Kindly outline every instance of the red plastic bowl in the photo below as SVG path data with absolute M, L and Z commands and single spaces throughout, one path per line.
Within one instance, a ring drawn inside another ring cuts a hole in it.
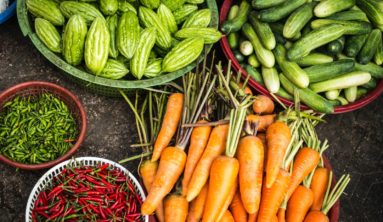
M 334 112 L 335 114 L 349 112 L 361 108 L 365 106 L 377 98 L 383 91 L 383 80 L 380 80 L 376 88 L 360 99 L 354 102 L 344 106 L 339 106 L 335 107 Z M 233 68 L 237 71 L 241 71 L 243 77 L 245 77 L 249 74 L 241 67 L 239 63 L 236 59 L 230 47 L 226 35 L 221 39 L 220 43 L 224 53 L 227 58 L 232 61 Z M 233 0 L 225 0 L 221 8 L 220 13 L 220 17 L 219 19 L 221 25 L 224 20 L 225 21 L 229 10 L 232 4 Z M 249 85 L 262 94 L 268 96 L 272 98 L 270 94 L 267 89 L 258 83 L 251 77 L 249 80 Z M 282 97 L 277 96 L 279 100 L 288 106 L 292 106 L 294 103 L 291 101 Z M 301 109 L 308 109 L 308 107 L 302 104 Z
M 76 120 L 77 126 L 78 126 L 79 134 L 77 141 L 73 147 L 66 153 L 62 156 L 52 161 L 34 165 L 30 164 L 25 164 L 13 161 L 9 159 L 2 155 L 0 155 L 0 161 L 10 165 L 21 169 L 30 170 L 37 170 L 51 167 L 67 159 L 75 153 L 82 143 L 85 137 L 86 130 L 87 126 L 87 120 L 85 111 L 78 98 L 66 89 L 53 83 L 36 81 L 30 81 L 32 82 L 27 82 L 16 85 L 6 90 L 0 94 L 0 112 L 4 103 L 12 99 L 16 96 L 30 95 L 34 95 L 39 94 L 43 92 L 47 92 L 53 94 L 62 100 L 68 107 L 70 109 Z

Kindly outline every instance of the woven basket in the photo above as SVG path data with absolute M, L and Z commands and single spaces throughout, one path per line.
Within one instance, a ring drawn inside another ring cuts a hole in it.
M 32 211 L 34 207 L 35 202 L 40 192 L 46 187 L 50 185 L 53 178 L 59 174 L 64 168 L 68 166 L 72 167 L 85 166 L 96 166 L 99 164 L 109 164 L 110 168 L 117 169 L 124 173 L 132 183 L 135 189 L 136 193 L 138 193 L 142 201 L 146 199 L 143 189 L 140 184 L 134 176 L 125 168 L 119 164 L 115 162 L 106 159 L 95 157 L 80 157 L 75 159 L 66 161 L 59 164 L 52 168 L 41 177 L 35 185 L 30 194 L 28 199 L 27 206 L 25 214 L 25 222 L 32 222 Z M 141 216 L 140 221 L 143 222 L 148 222 L 150 217 L 146 216 Z

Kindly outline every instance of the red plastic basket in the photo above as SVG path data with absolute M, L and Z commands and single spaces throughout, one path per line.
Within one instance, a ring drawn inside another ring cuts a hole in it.
M 9 159 L 2 155 L 0 155 L 0 161 L 1 161 L 15 167 L 27 170 L 37 170 L 51 167 L 67 159 L 75 153 L 82 143 L 85 137 L 86 130 L 87 126 L 86 115 L 85 111 L 78 98 L 66 89 L 53 83 L 36 81 L 30 81 L 32 82 L 27 82 L 16 85 L 6 90 L 0 94 L 0 111 L 5 103 L 13 99 L 14 97 L 18 96 L 35 95 L 43 93 L 50 93 L 56 96 L 66 104 L 72 113 L 75 118 L 78 127 L 79 133 L 77 141 L 73 147 L 66 153 L 62 156 L 52 161 L 35 165 L 19 163 Z
M 383 80 L 380 80 L 376 88 L 360 99 L 354 102 L 344 106 L 339 106 L 335 107 L 334 112 L 336 114 L 348 112 L 361 108 L 372 102 L 374 100 L 383 92 Z M 241 72 L 244 78 L 248 75 L 246 71 L 241 67 L 239 63 L 236 59 L 230 47 L 226 35 L 221 39 L 220 43 L 224 53 L 227 58 L 232 61 L 232 65 L 235 70 Z M 233 0 L 225 0 L 221 8 L 220 13 L 220 17 L 219 19 L 221 25 L 224 20 L 225 21 L 229 10 L 232 4 Z M 249 85 L 256 90 L 262 94 L 268 96 L 272 98 L 270 94 L 267 89 L 253 79 L 253 78 L 249 78 Z M 277 96 L 279 100 L 288 106 L 293 106 L 294 102 L 289 100 L 282 97 Z M 301 109 L 308 109 L 308 107 L 302 104 Z

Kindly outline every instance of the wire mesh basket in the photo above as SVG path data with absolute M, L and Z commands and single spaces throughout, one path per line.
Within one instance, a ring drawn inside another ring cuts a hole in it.
M 28 199 L 25 216 L 25 222 L 32 222 L 32 211 L 34 207 L 36 200 L 39 195 L 39 193 L 52 183 L 52 179 L 58 175 L 59 175 L 62 170 L 68 166 L 72 167 L 87 166 L 96 166 L 100 164 L 109 164 L 110 168 L 119 170 L 124 173 L 133 185 L 136 192 L 140 197 L 142 201 L 145 200 L 146 197 L 142 187 L 136 178 L 125 168 L 119 164 L 115 162 L 103 158 L 93 157 L 81 157 L 69 160 L 68 160 L 59 164 L 52 168 L 43 175 L 38 181 L 35 185 L 30 194 Z M 140 216 L 140 222 L 149 222 L 149 216 Z

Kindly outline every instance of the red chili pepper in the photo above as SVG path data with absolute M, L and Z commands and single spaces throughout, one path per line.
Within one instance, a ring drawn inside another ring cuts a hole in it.
M 62 215 L 62 213 L 64 210 L 64 205 L 62 205 L 59 211 L 58 211 L 54 214 L 53 214 L 47 219 L 51 220 L 58 217 L 61 213 Z
M 99 206 L 99 210 L 102 218 L 105 219 L 106 219 L 106 217 L 100 204 Z
M 39 211 L 36 213 L 41 215 L 45 218 L 49 218 L 49 215 L 42 211 Z
M 88 201 L 103 202 L 103 199 L 102 198 L 92 197 L 82 197 L 79 199 L 83 200 Z
M 56 196 L 63 191 L 62 184 L 61 184 L 57 186 L 50 191 L 48 195 L 48 199 L 54 198 Z
M 46 205 L 46 206 L 35 207 L 34 209 L 37 211 L 43 211 L 48 210 L 50 206 Z
M 106 163 L 104 164 L 99 168 L 100 170 L 101 171 L 105 170 L 109 165 L 110 164 Z

